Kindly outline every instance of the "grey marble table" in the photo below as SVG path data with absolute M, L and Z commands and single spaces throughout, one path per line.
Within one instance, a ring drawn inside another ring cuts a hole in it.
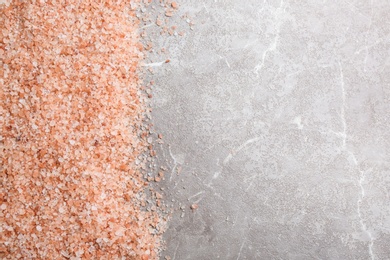
M 153 40 L 155 48 L 166 48 L 166 58 L 170 58 L 170 63 L 154 68 L 153 121 L 156 131 L 164 135 L 164 144 L 157 147 L 160 163 L 169 168 L 162 186 L 166 192 L 165 201 L 175 209 L 164 238 L 167 242 L 167 251 L 163 253 L 176 260 L 195 259 L 390 259 L 390 2 L 386 0 L 317 1 L 203 0 L 178 0 L 180 9 L 172 21 L 182 24 L 186 35 L 174 37 L 158 36 Z M 194 204 L 199 205 L 195 211 L 189 208 Z M 150 58 L 160 59 L 160 53 Z

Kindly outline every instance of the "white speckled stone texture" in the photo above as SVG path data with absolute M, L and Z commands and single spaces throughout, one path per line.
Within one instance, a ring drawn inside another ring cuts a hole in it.
M 175 209 L 166 234 L 167 248 L 162 257 L 168 255 L 174 260 L 251 259 L 390 259 L 390 2 L 386 0 L 323 0 L 267 0 L 179 0 L 179 14 L 188 13 L 195 25 L 182 37 L 158 37 L 153 40 L 156 47 L 166 47 L 170 63 L 154 68 L 156 84 L 153 95 L 153 121 L 156 131 L 164 135 L 165 144 L 157 147 L 161 165 L 168 165 L 171 173 L 161 185 L 166 190 L 165 201 Z M 195 203 L 200 207 L 192 212 L 189 206 Z

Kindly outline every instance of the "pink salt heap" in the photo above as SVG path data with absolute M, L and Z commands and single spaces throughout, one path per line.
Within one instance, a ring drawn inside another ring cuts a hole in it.
M 0 129 L 0 259 L 119 259 L 157 259 L 157 250 L 160 245 L 160 236 L 155 234 L 155 228 L 160 220 L 156 212 L 141 211 L 140 195 L 147 185 L 143 179 L 135 160 L 147 147 L 146 141 L 141 138 L 141 128 L 146 106 L 140 93 L 139 63 L 143 55 L 137 32 L 138 21 L 130 7 L 130 1 L 57 0 L 28 0 L 0 1 Z

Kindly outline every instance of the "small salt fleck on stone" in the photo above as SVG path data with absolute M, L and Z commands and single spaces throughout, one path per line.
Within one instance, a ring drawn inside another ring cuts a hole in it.
M 38 225 L 39 226 L 36 226 L 37 231 L 41 232 L 42 231 L 42 227 Z
M 7 205 L 3 203 L 0 207 L 1 210 L 5 210 L 7 207 Z

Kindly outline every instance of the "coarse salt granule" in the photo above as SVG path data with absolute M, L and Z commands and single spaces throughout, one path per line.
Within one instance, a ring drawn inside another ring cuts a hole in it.
M 145 112 L 145 104 L 140 95 L 139 62 L 144 56 L 137 32 L 138 21 L 130 7 L 130 1 L 95 1 L 91 0 L 0 1 L 0 128 L 0 259 L 59 259 L 63 257 L 71 259 L 158 259 L 156 251 L 160 244 L 160 233 L 156 228 L 160 220 L 156 212 L 141 211 L 140 195 L 147 185 L 139 172 L 143 164 L 135 160 L 147 149 L 149 145 L 141 128 Z

